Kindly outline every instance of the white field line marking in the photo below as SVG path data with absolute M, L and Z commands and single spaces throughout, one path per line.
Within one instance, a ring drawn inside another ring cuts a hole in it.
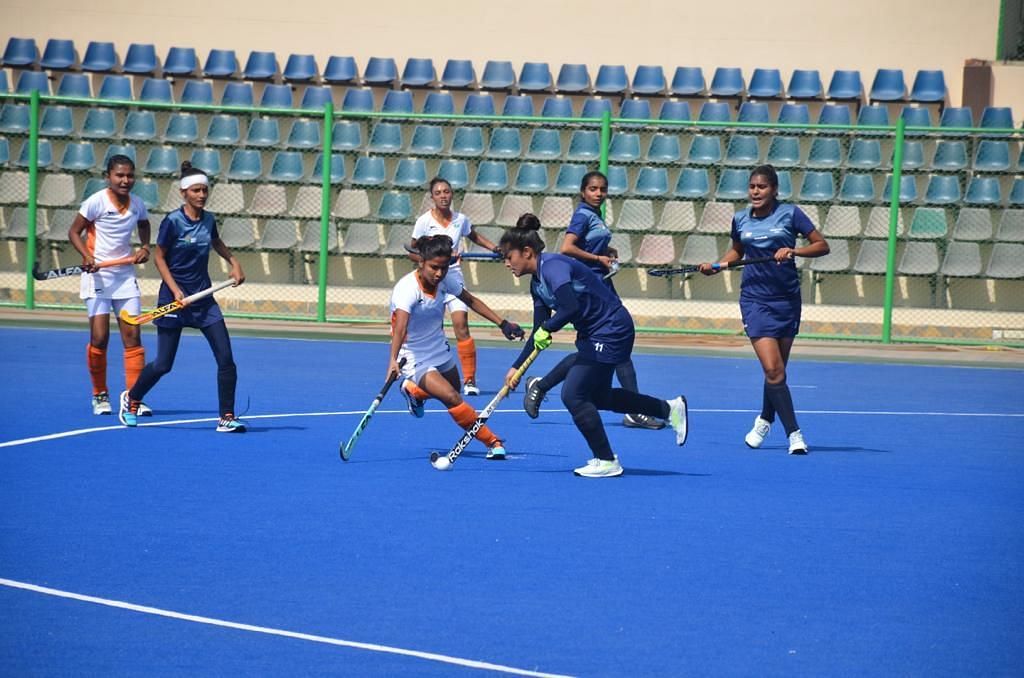
M 163 617 L 263 634 L 278 636 L 370 651 L 393 654 L 466 667 L 525 676 L 548 678 L 569 678 L 565 675 L 547 673 L 439 654 L 369 643 L 365 643 L 241 623 L 184 613 L 50 588 L 23 582 L 0 578 L 0 585 L 56 597 L 69 599 Z
M 818 410 L 798 409 L 797 414 L 864 416 L 923 416 L 946 417 L 996 417 L 1024 418 L 1024 413 L 994 413 L 894 411 Z M 123 430 L 127 427 L 116 425 L 78 429 L 8 441 L 0 442 L 0 448 L 11 447 L 106 431 Z M 342 411 L 244 415 L 245 420 L 262 419 L 278 419 L 283 418 L 364 415 L 366 410 Z M 217 417 L 186 419 L 140 423 L 138 427 L 158 427 L 219 421 Z M 689 412 L 720 413 L 739 413 L 743 414 L 756 413 L 756 410 L 741 408 L 690 408 Z M 377 410 L 376 414 L 406 414 L 407 410 Z M 518 408 L 510 409 L 496 410 L 496 414 L 521 412 Z M 544 409 L 543 413 L 566 413 L 566 409 Z M 442 410 L 426 410 L 426 414 L 447 414 Z

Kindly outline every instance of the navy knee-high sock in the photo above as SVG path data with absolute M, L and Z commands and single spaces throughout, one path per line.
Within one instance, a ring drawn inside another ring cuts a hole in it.
M 769 385 L 766 380 L 763 385 L 763 392 L 762 409 L 760 417 L 764 420 L 770 423 L 774 422 L 775 418 L 776 410 L 771 401 L 769 393 Z
M 785 380 L 777 384 L 766 384 L 765 389 L 770 401 L 774 408 L 785 429 L 787 435 L 799 429 L 797 422 L 794 408 L 790 391 Z
M 631 358 L 615 367 L 615 372 L 621 387 L 629 391 L 635 392 L 639 392 L 638 382 L 635 368 Z

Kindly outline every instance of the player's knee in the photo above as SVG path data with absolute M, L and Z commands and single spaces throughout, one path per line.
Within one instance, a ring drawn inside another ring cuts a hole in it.
M 764 371 L 766 382 L 770 384 L 776 384 L 784 382 L 786 378 L 785 366 L 781 364 L 773 365 L 766 367 Z

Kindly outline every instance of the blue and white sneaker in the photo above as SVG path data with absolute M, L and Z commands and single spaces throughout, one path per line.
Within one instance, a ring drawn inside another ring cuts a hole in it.
M 574 474 L 581 477 L 592 478 L 600 478 L 617 477 L 622 475 L 624 470 L 616 456 L 612 461 L 595 458 L 591 458 L 584 466 L 574 469 Z
M 491 460 L 506 460 L 506 450 L 501 441 L 500 441 L 493 446 L 489 448 L 486 454 L 486 459 Z
M 119 411 L 118 418 L 123 425 L 129 427 L 137 427 L 137 412 L 131 410 L 131 402 L 128 389 L 120 393 L 119 404 Z
M 106 392 L 96 394 L 92 396 L 92 409 L 94 415 L 108 415 L 112 413 L 112 410 L 109 399 L 109 394 Z
M 139 401 L 137 408 L 137 416 L 152 417 L 153 413 L 152 409 L 143 402 Z
M 676 434 L 677 445 L 681 446 L 685 444 L 688 432 L 688 421 L 687 402 L 685 396 L 680 396 L 668 402 L 670 409 L 669 418 L 669 422 Z
M 422 418 L 424 415 L 424 403 L 410 394 L 406 389 L 407 384 L 412 384 L 411 380 L 406 379 L 403 383 L 400 389 L 401 392 L 406 399 L 409 412 L 416 418 Z
M 243 433 L 247 430 L 245 424 L 238 419 L 232 414 L 228 413 L 219 419 L 218 425 L 216 429 L 217 432 L 234 433 Z

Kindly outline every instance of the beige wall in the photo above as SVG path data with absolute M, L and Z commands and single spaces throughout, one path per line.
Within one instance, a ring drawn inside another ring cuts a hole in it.
M 209 48 L 234 48 L 243 62 L 252 49 L 275 51 L 283 64 L 289 53 L 315 53 L 322 68 L 329 55 L 353 55 L 362 67 L 369 56 L 394 56 L 401 67 L 407 57 L 432 57 L 440 69 L 448 58 L 472 58 L 479 74 L 486 59 L 508 59 L 518 67 L 524 61 L 549 61 L 555 69 L 563 62 L 586 62 L 593 76 L 601 63 L 625 63 L 630 73 L 637 64 L 662 64 L 669 76 L 676 65 L 702 66 L 709 79 L 714 66 L 740 66 L 748 78 L 754 66 L 779 67 L 786 81 L 792 68 L 818 68 L 826 82 L 835 68 L 860 69 L 868 87 L 877 67 L 903 67 L 909 86 L 917 69 L 938 67 L 945 72 L 952 104 L 959 105 L 964 59 L 994 57 L 999 0 L 897 0 L 842 3 L 818 0 L 683 2 L 679 0 L 634 0 L 630 2 L 551 0 L 432 2 L 397 0 L 381 2 L 234 0 L 156 2 L 152 0 L 107 0 L 89 4 L 77 0 L 0 0 L 5 33 L 38 39 L 41 48 L 47 37 L 72 38 L 82 51 L 90 38 L 114 41 L 122 54 L 130 42 L 154 42 L 161 57 L 172 44 L 194 46 L 203 60 Z M 1009 93 L 996 91 L 996 104 L 1010 99 Z M 1024 116 L 1024 102 L 1014 112 Z

